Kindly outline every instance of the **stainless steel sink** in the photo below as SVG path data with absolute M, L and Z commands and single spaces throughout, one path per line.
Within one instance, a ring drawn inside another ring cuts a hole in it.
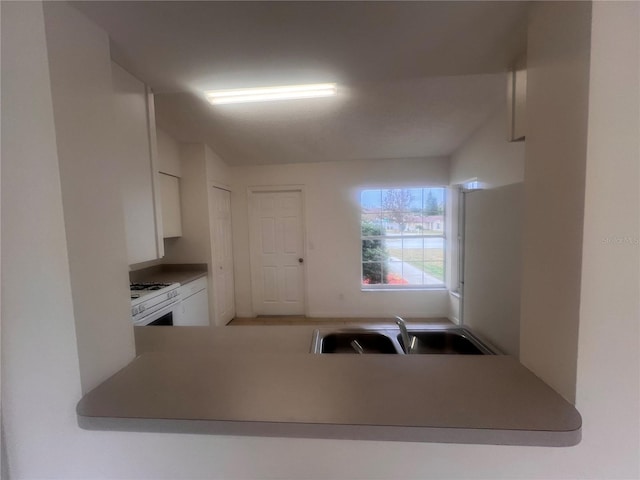
M 410 335 L 416 338 L 411 351 L 412 354 L 447 354 L 470 355 L 495 354 L 490 349 L 464 329 L 459 328 L 445 331 L 430 331 L 410 332 Z M 404 350 L 404 345 L 402 337 L 398 334 L 397 339 Z
M 381 324 L 346 328 L 321 328 L 314 331 L 311 347 L 311 353 L 320 354 L 357 354 L 361 352 L 365 354 L 395 354 L 404 355 L 403 343 L 397 327 L 391 325 Z M 482 341 L 467 328 L 449 325 L 417 324 L 408 324 L 410 337 L 416 337 L 410 354 L 444 354 L 467 355 L 493 355 L 499 353 L 495 348 Z
M 330 333 L 322 337 L 319 348 L 321 353 L 335 353 L 356 354 L 360 353 L 357 346 L 362 349 L 362 353 L 391 354 L 398 354 L 397 348 L 392 339 L 385 335 L 377 332 L 357 331 L 345 332 Z M 358 343 L 354 347 L 354 342 Z

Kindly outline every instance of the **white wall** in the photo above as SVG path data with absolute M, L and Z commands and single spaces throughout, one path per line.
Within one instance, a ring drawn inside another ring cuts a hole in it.
M 205 144 L 178 143 L 181 169 L 180 189 L 181 201 L 181 212 L 183 227 L 183 233 L 182 237 L 165 240 L 165 256 L 162 263 L 209 263 L 211 259 L 211 250 L 209 230 L 208 191 L 210 187 L 209 183 L 213 181 L 225 185 L 229 184 L 228 168 L 221 159 Z
M 483 188 L 490 189 L 522 182 L 524 177 L 525 141 L 511 142 L 507 141 L 508 133 L 508 120 L 506 94 L 503 105 L 452 154 L 450 164 L 450 184 L 455 186 L 476 178 Z M 450 285 L 453 290 L 458 286 L 458 244 L 454 243 L 451 249 L 450 255 L 452 278 L 455 282 Z M 460 300 L 452 295 L 450 299 L 449 316 L 453 321 L 460 316 Z M 449 222 L 451 230 L 450 238 L 458 238 L 458 209 L 452 209 Z M 505 92 L 508 81 L 505 76 Z M 513 320 L 519 322 L 519 318 Z
M 520 307 L 522 244 L 522 211 L 523 183 L 517 183 L 496 188 L 470 192 L 465 194 L 465 237 L 463 315 L 464 323 L 503 352 L 518 358 L 520 339 Z
M 170 135 L 164 131 L 156 127 L 157 151 L 158 158 L 157 163 L 157 168 L 159 172 L 178 177 L 182 176 L 181 172 L 180 143 Z M 171 249 L 171 239 L 165 241 L 165 256 L 159 259 L 134 264 L 129 266 L 130 270 L 134 271 L 158 265 L 165 263 L 166 253 L 167 248 Z M 184 189 L 180 180 L 180 190 Z
M 215 184 L 220 187 L 229 187 L 231 183 L 231 173 L 230 169 L 224 161 L 207 145 L 205 145 L 206 175 L 208 182 Z
M 128 290 L 127 262 L 119 165 L 113 147 L 117 140 L 115 133 L 109 40 L 106 34 L 75 10 L 64 4 L 48 3 L 44 9 L 54 117 L 61 182 L 73 301 L 83 391 L 88 391 L 131 360 L 135 351 L 132 326 L 129 319 L 130 305 Z
M 74 407 L 81 394 L 70 279 L 56 151 L 41 2 L 2 3 L 2 323 L 2 401 L 12 479 L 83 479 L 312 478 L 325 479 L 480 478 L 529 479 L 572 478 L 589 479 L 638 478 L 638 373 L 638 249 L 631 244 L 611 245 L 600 240 L 621 231 L 638 239 L 638 97 L 638 41 L 639 3 L 595 3 L 593 12 L 594 26 L 589 145 L 586 195 L 584 260 L 577 389 L 577 405 L 584 418 L 583 441 L 572 448 L 514 447 L 295 439 L 84 431 L 77 428 Z M 30 301 L 38 290 L 38 302 Z M 546 4 L 536 8 L 554 9 Z
M 484 188 L 493 188 L 523 181 L 524 175 L 525 142 L 507 142 L 507 108 L 505 99 L 504 105 L 490 117 L 491 118 L 457 149 L 451 157 L 450 180 L 451 185 L 460 184 L 472 178 L 477 178 Z
M 528 43 L 527 118 L 523 242 L 523 267 L 521 307 L 521 362 L 570 401 L 575 401 L 576 363 L 579 319 L 582 231 L 583 222 L 589 83 L 589 61 L 591 4 L 587 2 L 559 2 L 555 3 L 536 3 L 530 11 Z
M 180 144 L 174 138 L 164 131 L 156 127 L 157 151 L 157 171 L 178 177 L 182 176 L 181 175 Z M 165 257 L 135 264 L 129 266 L 130 271 L 134 271 L 158 265 L 165 263 L 167 244 L 170 240 L 164 240 L 165 244 Z M 171 248 L 171 242 L 168 247 Z
M 164 263 L 209 263 L 211 255 L 208 218 L 205 146 L 201 144 L 180 144 L 181 176 L 180 184 L 181 194 L 181 212 L 183 232 L 182 237 L 165 240 L 165 252 Z
M 593 7 L 593 28 L 591 36 L 591 52 L 584 233 L 578 350 L 577 405 L 583 416 L 585 433 L 584 447 L 592 447 L 597 458 L 582 475 L 597 478 L 640 478 L 640 297 L 639 293 L 640 275 L 640 90 L 640 2 L 620 3 L 594 2 Z
M 53 112 L 42 3 L 2 2 L 2 11 L 2 270 L 2 417 L 12 478 L 58 477 L 65 468 L 65 458 L 56 456 L 62 438 L 68 449 L 76 449 L 79 438 L 71 435 L 74 429 L 73 406 L 82 393 L 70 271 Z
M 447 275 L 447 288 L 450 290 L 448 300 L 448 318 L 455 324 L 462 324 L 460 302 L 461 304 L 460 291 L 460 280 L 459 253 L 460 247 L 459 234 L 460 224 L 459 226 L 460 193 L 457 186 L 453 186 L 448 190 L 447 203 L 445 213 L 447 220 L 445 227 L 445 235 L 449 240 L 447 246 L 449 250 L 445 258 Z
M 317 317 L 363 316 L 386 317 L 394 314 L 421 317 L 446 317 L 448 312 L 448 294 L 446 290 L 387 292 L 381 291 L 361 291 L 359 189 L 380 187 L 448 185 L 448 163 L 446 158 L 362 161 L 233 167 L 232 205 L 237 316 L 252 316 L 247 193 L 248 186 L 283 185 L 305 185 L 306 260 L 307 315 Z
M 156 128 L 157 147 L 158 157 L 158 171 L 167 174 L 179 177 L 181 176 L 180 151 L 180 145 L 175 139 L 163 130 L 157 127 Z
M 212 325 L 214 324 L 215 314 L 214 280 L 212 274 L 212 251 L 210 229 L 209 197 L 211 188 L 211 182 L 221 185 L 229 185 L 229 173 L 227 165 L 207 146 L 203 144 L 192 144 L 178 143 L 181 169 L 180 187 L 182 228 L 182 237 L 165 239 L 165 256 L 161 263 L 206 263 L 208 268 L 209 300 L 209 313 Z

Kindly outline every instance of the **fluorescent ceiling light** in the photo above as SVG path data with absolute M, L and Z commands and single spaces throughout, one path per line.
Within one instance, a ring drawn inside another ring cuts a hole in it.
M 332 83 L 326 84 L 317 84 L 254 88 L 210 91 L 205 92 L 206 97 L 211 104 L 225 104 L 236 103 L 257 102 L 281 100 L 324 97 L 333 96 L 336 94 L 337 90 L 336 84 Z

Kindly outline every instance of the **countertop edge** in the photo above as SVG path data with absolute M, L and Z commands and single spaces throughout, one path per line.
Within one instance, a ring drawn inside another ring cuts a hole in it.
M 208 271 L 201 271 L 197 272 L 189 272 L 189 276 L 187 278 L 186 273 L 184 278 L 179 282 L 182 286 L 183 285 L 190 283 L 200 278 L 209 276 L 208 275 Z
M 76 406 L 78 425 L 87 430 L 254 436 L 474 444 L 563 447 L 576 445 L 581 441 L 582 418 L 578 410 L 513 358 L 506 356 L 484 356 L 480 358 L 461 356 L 416 356 L 384 358 L 374 355 L 341 357 L 304 354 L 215 353 L 186 355 L 148 353 L 140 356 L 82 398 Z M 401 401 L 393 394 L 378 391 L 377 384 L 384 384 L 392 391 L 405 391 L 409 386 L 414 389 L 413 395 Z M 298 406 L 287 406 L 287 392 L 296 391 L 300 396 Z M 226 391 L 225 402 L 216 402 L 215 391 Z M 446 392 L 445 396 L 424 394 L 435 391 Z M 473 410 L 466 399 L 474 397 Z
M 228 421 L 98 417 L 77 414 L 79 427 L 86 430 L 192 434 L 298 438 L 381 441 L 500 445 L 556 447 L 569 447 L 577 445 L 581 440 L 581 428 L 569 431 L 544 431 L 427 427 L 390 426 L 380 425 L 319 424 L 288 422 Z

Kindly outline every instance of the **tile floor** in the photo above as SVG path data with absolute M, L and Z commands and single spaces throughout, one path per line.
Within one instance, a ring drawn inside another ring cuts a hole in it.
M 253 325 L 336 325 L 356 325 L 362 323 L 393 323 L 394 319 L 390 317 L 382 318 L 355 318 L 351 317 L 341 318 L 310 318 L 302 316 L 260 316 L 255 318 L 234 318 L 228 325 L 232 326 Z M 438 318 L 405 318 L 406 323 L 443 323 L 448 324 L 452 323 L 446 318 L 440 317 Z

